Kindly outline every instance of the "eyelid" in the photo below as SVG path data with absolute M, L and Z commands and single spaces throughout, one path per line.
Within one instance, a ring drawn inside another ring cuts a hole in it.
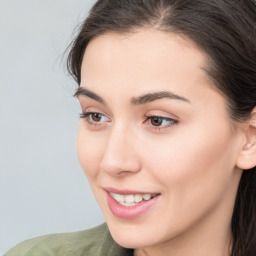
M 92 106 L 85 104 L 83 105 L 81 104 L 82 113 L 80 113 L 84 115 L 96 113 L 103 115 L 107 117 L 109 117 L 109 116 L 106 112 L 101 109 L 102 108 Z
M 98 114 L 105 117 L 110 120 L 110 118 L 109 118 L 104 114 L 99 112 L 95 112 L 89 111 L 91 112 L 86 112 L 80 113 L 80 117 L 83 118 L 87 117 L 94 114 Z
M 149 128 L 154 130 L 159 131 L 170 128 L 173 126 L 178 124 L 178 120 L 176 117 L 176 119 L 171 117 L 167 117 L 167 116 L 160 114 L 162 115 L 152 114 L 148 114 L 144 117 L 146 117 L 146 121 L 145 119 L 144 123 L 148 123 L 154 118 L 158 118 L 162 120 L 162 121 L 166 121 L 170 123 L 163 125 L 162 124 L 158 126 L 152 124 L 147 124 L 148 127 L 149 125 Z
M 165 129 L 169 129 L 175 125 L 177 125 L 179 121 L 177 117 L 163 111 L 157 111 L 153 110 L 155 111 L 149 111 L 144 117 L 144 119 L 142 123 L 148 128 L 154 131 L 159 132 L 164 132 Z M 88 107 L 80 114 L 80 118 L 84 118 L 87 125 L 94 126 L 98 129 L 105 127 L 108 123 L 112 121 L 104 112 L 99 110 L 99 109 L 92 107 Z M 159 121 L 159 126 L 157 123 Z M 154 120 L 152 119 L 157 118 Z M 159 120 L 157 120 L 158 117 Z
M 88 125 L 100 126 L 105 125 L 103 124 L 111 121 L 111 119 L 104 114 L 100 112 L 94 111 L 86 111 L 82 113 L 80 113 L 80 118 L 84 118 Z M 93 114 L 96 114 L 101 116 L 102 117 L 106 117 L 104 118 L 108 120 L 103 120 L 97 121 L 93 120 L 92 117 Z
M 160 110 L 160 109 L 158 110 L 152 110 L 147 112 L 146 116 L 152 116 L 165 118 L 170 119 L 178 120 L 178 116 L 175 115 L 171 113 L 169 113 L 169 111 Z

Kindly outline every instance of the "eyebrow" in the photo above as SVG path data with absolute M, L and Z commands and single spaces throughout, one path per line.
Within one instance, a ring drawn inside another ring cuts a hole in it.
M 176 100 L 178 100 L 189 103 L 191 102 L 186 98 L 182 96 L 175 94 L 169 91 L 158 91 L 160 92 L 148 93 L 138 97 L 132 97 L 131 102 L 134 105 L 140 105 L 144 104 L 157 100 L 166 98 Z M 86 96 L 102 104 L 106 105 L 105 101 L 99 96 L 93 92 L 83 87 L 79 87 L 75 93 L 73 97 Z
M 133 105 L 139 105 L 151 102 L 157 100 L 166 98 L 176 100 L 178 100 L 189 103 L 191 102 L 186 98 L 173 93 L 169 91 L 161 91 L 159 92 L 150 93 L 137 97 L 133 97 L 131 101 Z
M 74 97 L 78 97 L 77 98 L 80 96 L 86 96 L 105 105 L 105 101 L 99 96 L 93 92 L 83 87 L 79 87 L 76 92 L 75 91 Z

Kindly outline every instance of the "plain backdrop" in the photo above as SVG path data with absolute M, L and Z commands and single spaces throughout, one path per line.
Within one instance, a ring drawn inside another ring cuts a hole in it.
M 104 220 L 91 192 L 85 176 L 79 165 L 76 153 L 76 136 L 80 110 L 77 100 L 72 96 L 77 86 L 65 70 L 65 58 L 63 54 L 71 39 L 74 28 L 83 20 L 94 1 L 84 0 L 0 0 L 0 164 L 0 254 L 4 253 L 16 244 L 26 239 L 44 234 L 75 231 L 90 228 L 103 222 Z

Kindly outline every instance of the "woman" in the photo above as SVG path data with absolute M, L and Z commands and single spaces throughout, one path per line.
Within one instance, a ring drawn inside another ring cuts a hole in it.
M 79 86 L 75 95 L 80 102 L 82 111 L 78 139 L 78 154 L 80 162 L 106 220 L 106 224 L 91 230 L 75 233 L 46 236 L 26 241 L 10 251 L 7 255 L 140 255 L 177 255 L 252 256 L 256 254 L 256 176 L 255 172 L 256 160 L 256 4 L 254 0 L 223 1 L 215 0 L 206 1 L 202 0 L 100 0 L 94 6 L 71 47 L 68 60 L 68 67 Z

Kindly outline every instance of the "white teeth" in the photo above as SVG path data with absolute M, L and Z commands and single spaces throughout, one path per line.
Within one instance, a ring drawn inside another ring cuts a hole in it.
M 137 194 L 133 197 L 136 197 L 134 199 L 136 203 L 137 203 L 141 202 L 143 198 L 141 194 Z
M 117 201 L 120 202 L 124 202 L 124 195 L 114 193 L 110 193 L 113 198 Z
M 146 200 L 147 201 L 156 196 L 158 194 L 144 194 L 124 195 L 118 194 L 111 192 L 110 191 L 110 195 L 120 204 L 126 206 L 131 206 L 141 202 L 142 200 Z
M 126 203 L 134 203 L 134 195 L 125 195 L 124 198 Z
M 131 203 L 123 202 L 119 202 L 119 204 L 126 206 L 132 206 L 136 204 L 137 203 Z
M 151 196 L 150 194 L 147 194 L 143 195 L 143 197 L 144 200 L 148 200 L 152 197 Z

